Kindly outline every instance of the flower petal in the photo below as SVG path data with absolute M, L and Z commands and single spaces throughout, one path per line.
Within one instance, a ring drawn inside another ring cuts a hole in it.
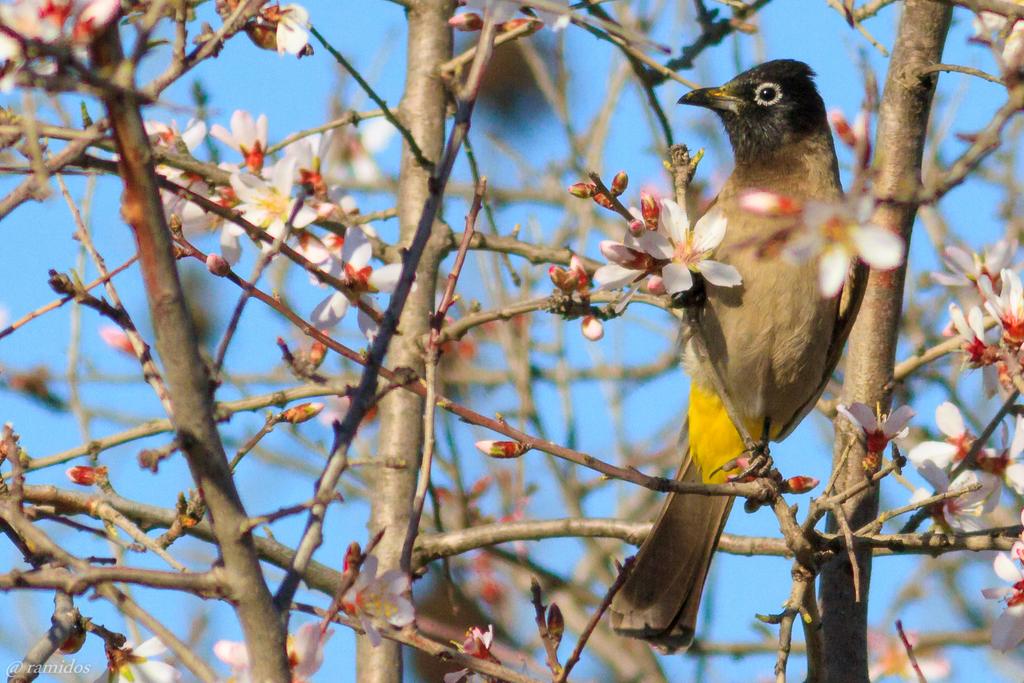
M 941 403 L 936 410 L 936 422 L 940 430 L 949 437 L 957 438 L 965 434 L 966 430 L 962 415 L 958 407 L 949 401 Z
M 167 651 L 167 647 L 156 637 L 152 637 L 136 647 L 132 647 L 133 654 L 143 658 L 155 657 L 163 654 Z
M 673 244 L 663 235 L 657 231 L 644 230 L 637 239 L 638 244 L 643 251 L 656 258 L 665 259 L 671 259 L 675 252 Z
M 855 402 L 848 406 L 837 405 L 837 411 L 849 419 L 866 432 L 870 433 L 875 432 L 878 428 L 877 418 L 874 410 L 865 404 L 859 402 Z
M 742 284 L 742 279 L 738 270 L 731 265 L 711 260 L 704 260 L 698 263 L 698 268 L 701 273 L 710 284 L 722 287 L 734 287 Z
M 232 265 L 238 262 L 241 256 L 241 245 L 238 233 L 226 228 L 220 231 L 220 246 L 221 254 L 226 261 Z
M 682 243 L 686 241 L 686 234 L 689 229 L 689 221 L 686 210 L 676 202 L 669 199 L 661 199 L 661 209 L 659 217 L 659 229 L 669 238 L 677 244 Z
M 1013 463 L 1006 468 L 1004 476 L 1008 484 L 1019 494 L 1024 495 L 1024 464 L 1020 463 Z
M 318 305 L 313 311 L 310 318 L 311 322 L 319 329 L 327 329 L 337 325 L 347 312 L 350 303 L 347 297 L 341 292 L 334 292 L 322 301 Z
M 223 662 L 227 664 L 235 671 L 243 670 L 249 668 L 249 658 L 246 646 L 243 642 L 220 640 L 214 643 L 213 648 L 214 654 Z
M 907 424 L 916 413 L 909 405 L 902 405 L 890 414 L 885 421 L 883 428 L 883 432 L 887 438 L 892 438 L 899 435 L 906 428 Z
M 177 683 L 181 678 L 181 673 L 170 664 L 160 661 L 151 660 L 142 663 L 130 665 L 130 670 L 135 674 L 135 680 L 139 683 Z
M 846 278 L 849 267 L 849 255 L 843 247 L 838 245 L 827 248 L 821 255 L 819 265 L 819 286 L 822 294 L 826 297 L 836 296 L 842 288 Z
M 727 222 L 723 212 L 716 210 L 711 210 L 699 219 L 694 227 L 694 245 L 697 250 L 703 252 L 710 251 L 718 247 L 724 238 L 727 226 Z
M 850 233 L 861 259 L 873 268 L 883 270 L 889 270 L 896 267 L 902 263 L 904 248 L 902 239 L 893 233 L 880 227 L 872 225 L 854 227 Z
M 919 470 L 925 462 L 929 462 L 941 469 L 947 468 L 952 462 L 958 450 L 954 445 L 943 442 L 927 441 L 917 445 L 908 452 L 908 460 Z
M 378 291 L 387 293 L 393 291 L 397 285 L 403 269 L 402 264 L 391 264 L 375 269 L 369 277 L 368 282 L 372 287 Z
M 669 294 L 674 294 L 688 290 L 693 286 L 693 278 L 691 272 L 686 266 L 676 263 L 670 263 L 663 268 L 661 277 L 666 290 Z
M 920 475 L 930 484 L 937 493 L 942 493 L 949 489 L 949 481 L 948 474 L 931 461 L 924 461 L 917 468 Z
M 605 290 L 609 290 L 620 289 L 633 282 L 642 275 L 641 271 L 634 270 L 615 264 L 608 264 L 598 268 L 593 277 L 594 282 L 598 285 L 598 289 Z
M 380 330 L 379 324 L 373 318 L 360 308 L 357 315 L 357 322 L 360 330 L 368 341 L 372 344 Z
M 993 625 L 992 630 L 992 647 L 1004 652 L 1014 648 L 1024 639 L 1024 605 L 1014 605 L 1006 609 Z
M 366 235 L 359 228 L 346 230 L 345 239 L 342 251 L 342 260 L 349 264 L 353 268 L 359 270 L 366 266 L 369 262 L 372 256 L 372 247 Z

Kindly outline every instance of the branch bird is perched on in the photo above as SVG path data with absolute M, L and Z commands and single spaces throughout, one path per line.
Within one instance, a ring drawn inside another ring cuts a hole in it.
M 804 62 L 777 59 L 748 70 L 721 87 L 691 91 L 679 102 L 712 109 L 722 121 L 734 152 L 735 168 L 709 211 L 721 212 L 726 220 L 726 234 L 714 257 L 739 269 L 743 285 L 726 289 L 707 284 L 707 302 L 697 329 L 684 330 L 683 363 L 692 378 L 686 427 L 681 440 L 683 462 L 676 477 L 685 482 L 724 482 L 726 465 L 744 453 L 744 443 L 713 386 L 721 386 L 737 416 L 754 439 L 777 440 L 785 438 L 815 404 L 835 366 L 863 289 L 849 280 L 841 298 L 822 298 L 815 262 L 795 263 L 761 247 L 766 239 L 793 219 L 757 216 L 739 207 L 742 194 L 750 190 L 767 190 L 799 200 L 835 201 L 842 197 L 837 160 L 824 105 L 813 81 L 813 72 Z M 669 650 L 688 646 L 693 638 L 700 599 L 710 562 L 732 505 L 732 498 L 670 493 L 653 528 L 638 553 L 633 570 L 611 605 L 613 627 L 621 634 L 641 638 Z M 693 334 L 700 333 L 708 356 L 700 356 Z

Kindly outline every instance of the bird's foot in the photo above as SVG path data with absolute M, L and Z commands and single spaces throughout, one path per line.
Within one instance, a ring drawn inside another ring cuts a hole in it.
M 768 444 L 765 440 L 756 444 L 744 453 L 744 457 L 747 461 L 747 466 L 738 474 L 732 478 L 740 481 L 755 478 L 771 477 L 778 472 L 774 468 L 774 463 L 770 453 Z

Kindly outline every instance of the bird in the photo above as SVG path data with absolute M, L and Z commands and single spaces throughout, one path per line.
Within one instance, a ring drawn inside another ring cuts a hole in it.
M 682 97 L 678 103 L 711 109 L 724 125 L 734 157 L 734 168 L 707 212 L 721 212 L 726 222 L 725 237 L 715 252 L 715 259 L 734 266 L 743 278 L 740 287 L 722 288 L 706 283 L 706 299 L 696 323 L 700 329 L 682 330 L 682 364 L 691 378 L 687 416 L 679 444 L 684 457 L 676 476 L 681 482 L 726 482 L 728 469 L 745 452 L 745 444 L 715 386 L 726 393 L 726 400 L 753 440 L 783 440 L 815 405 L 836 366 L 863 292 L 862 265 L 853 265 L 840 296 L 823 298 L 818 289 L 818 266 L 812 261 L 796 262 L 764 246 L 765 239 L 796 219 L 757 215 L 741 208 L 741 197 L 750 190 L 765 190 L 800 201 L 838 202 L 843 198 L 838 163 L 824 103 L 815 85 L 813 69 L 801 61 L 780 58 L 751 68 L 719 87 L 693 90 Z M 670 493 L 609 610 L 613 628 L 620 634 L 645 640 L 667 652 L 691 646 L 700 602 L 710 564 L 733 503 L 733 497 Z M 694 341 L 699 333 L 705 352 Z

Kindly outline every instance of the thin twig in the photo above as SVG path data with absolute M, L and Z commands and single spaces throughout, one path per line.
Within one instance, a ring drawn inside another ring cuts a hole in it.
M 571 671 L 579 660 L 583 650 L 587 642 L 617 593 L 632 572 L 635 556 L 629 556 L 623 563 L 615 580 L 609 588 L 597 609 L 588 621 L 566 663 L 564 668 L 556 683 L 565 683 Z

